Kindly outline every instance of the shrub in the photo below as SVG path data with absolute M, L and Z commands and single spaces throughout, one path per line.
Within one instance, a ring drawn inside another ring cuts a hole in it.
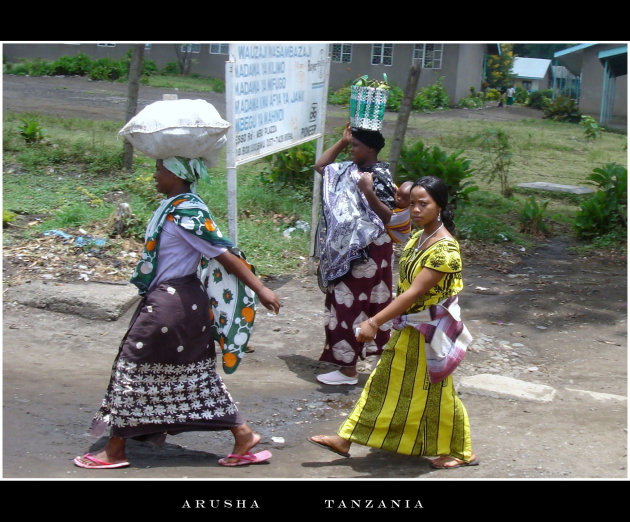
M 515 101 L 518 103 L 522 104 L 526 104 L 528 100 L 529 96 L 527 90 L 520 86 L 515 87 Z
M 486 99 L 491 101 L 498 100 L 501 98 L 501 93 L 498 89 L 491 88 L 487 90 L 486 95 Z
M 5 228 L 11 223 L 15 220 L 16 216 L 13 212 L 3 209 L 3 228 Z
M 482 170 L 484 178 L 492 182 L 498 179 L 500 183 L 501 194 L 505 197 L 510 197 L 512 193 L 509 183 L 508 176 L 512 158 L 512 149 L 510 137 L 503 129 L 497 127 L 487 129 L 472 138 L 471 141 L 479 143 L 481 150 L 485 152 L 485 156 L 482 162 Z
M 30 62 L 28 67 L 29 75 L 34 76 L 44 76 L 57 74 L 51 66 L 50 62 L 47 61 L 40 58 L 36 58 Z
M 568 97 L 562 96 L 558 96 L 543 109 L 544 113 L 544 118 L 564 122 L 578 123 L 581 118 L 580 110 L 576 101 Z
M 429 111 L 438 109 L 448 107 L 450 101 L 447 93 L 443 86 L 443 77 L 440 77 L 434 84 L 420 89 L 418 93 L 414 98 L 413 103 L 413 109 L 418 110 Z
M 74 56 L 64 56 L 60 57 L 51 63 L 52 72 L 49 74 L 62 75 L 75 75 L 84 76 L 88 74 L 92 66 L 92 59 L 84 53 L 80 52 Z
M 386 105 L 386 109 L 396 112 L 400 111 L 400 107 L 403 97 L 404 97 L 404 93 L 402 89 L 394 84 L 390 84 L 390 88 L 388 96 Z
M 149 76 L 158 74 L 158 68 L 154 60 L 143 59 L 142 71 L 142 75 Z
M 174 76 L 180 74 L 180 68 L 178 63 L 176 62 L 168 62 L 164 67 L 161 72 L 162 75 Z
M 117 66 L 120 70 L 124 71 L 123 76 L 127 76 L 130 68 L 133 54 L 132 49 L 128 49 L 122 59 L 116 62 Z M 158 73 L 158 69 L 156 63 L 152 60 L 147 59 L 143 58 L 141 75 L 147 77 Z
M 579 237 L 586 238 L 592 238 L 613 232 L 617 232 L 624 237 L 627 229 L 627 168 L 611 162 L 602 168 L 594 168 L 592 174 L 586 179 L 599 188 L 595 194 L 582 203 L 574 221 L 574 227 Z
M 93 80 L 112 81 L 126 77 L 128 73 L 128 68 L 123 60 L 115 61 L 109 58 L 102 58 L 94 61 L 89 71 L 89 78 Z
M 539 205 L 534 196 L 529 196 L 526 200 L 525 204 L 519 215 L 520 223 L 520 231 L 523 232 L 535 235 L 543 235 L 549 230 L 544 220 L 544 213 L 549 202 L 549 200 L 545 200 Z
M 457 102 L 457 106 L 461 109 L 476 109 L 484 106 L 485 102 L 482 95 L 477 94 L 472 94 L 461 99 Z
M 45 131 L 37 120 L 33 118 L 24 118 L 20 120 L 22 123 L 18 129 L 20 136 L 24 139 L 26 143 L 34 143 L 42 140 L 45 135 Z
M 437 146 L 430 150 L 419 140 L 410 148 L 403 146 L 398 163 L 396 176 L 398 184 L 408 180 L 414 181 L 423 176 L 429 175 L 437 177 L 446 183 L 451 202 L 454 206 L 467 201 L 470 193 L 479 189 L 473 182 L 465 180 L 473 176 L 474 171 L 471 167 L 471 160 L 459 157 L 463 151 L 457 151 L 449 155 Z
M 62 56 L 53 61 L 47 61 L 39 58 L 17 64 L 4 64 L 4 73 L 36 76 L 49 75 L 88 76 L 94 80 L 104 80 L 113 81 L 127 78 L 131 56 L 130 49 L 122 59 L 115 61 L 109 58 L 104 58 L 93 60 L 87 55 L 81 52 L 73 56 Z M 146 77 L 157 73 L 157 65 L 151 60 L 143 60 L 142 74 Z
M 349 105 L 350 102 L 351 88 L 350 86 L 345 86 L 335 91 L 329 92 L 328 97 L 328 103 L 339 105 Z
M 24 63 L 18 63 L 14 64 L 10 63 L 3 64 L 3 71 L 5 74 L 22 75 L 22 76 L 29 75 L 29 68 L 28 64 Z
M 583 128 L 585 135 L 587 139 L 596 139 L 600 134 L 602 129 L 598 124 L 596 120 L 590 116 L 582 115 L 581 118 L 581 124 Z
M 263 184 L 270 184 L 279 187 L 289 186 L 301 192 L 305 192 L 312 189 L 312 173 L 314 169 L 316 151 L 315 142 L 311 141 L 285 150 L 274 154 L 266 158 L 268 165 L 262 169 L 260 177 Z
M 529 100 L 527 105 L 533 108 L 544 110 L 551 102 L 552 90 L 549 89 L 547 90 L 534 91 L 529 94 Z

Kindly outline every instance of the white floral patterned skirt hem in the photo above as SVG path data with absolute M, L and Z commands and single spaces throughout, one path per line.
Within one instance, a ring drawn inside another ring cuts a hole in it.
M 245 423 L 216 369 L 215 347 L 210 330 L 210 309 L 208 297 L 196 275 L 192 275 L 161 283 L 155 288 L 149 291 L 135 312 L 113 365 L 110 382 L 100 408 L 93 419 L 89 433 L 100 438 L 110 426 L 110 436 L 149 441 L 159 445 L 169 435 L 198 430 L 225 430 Z

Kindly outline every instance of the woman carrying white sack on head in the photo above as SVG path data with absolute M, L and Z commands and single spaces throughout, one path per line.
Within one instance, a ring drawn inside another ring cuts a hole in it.
M 104 399 L 91 424 L 90 433 L 99 438 L 110 428 L 109 438 L 104 448 L 93 455 L 89 453 L 74 459 L 75 465 L 83 468 L 100 469 L 121 468 L 129 465 L 125 451 L 127 439 L 143 440 L 161 445 L 167 436 L 189 431 L 232 430 L 234 445 L 230 455 L 217 461 L 224 466 L 236 466 L 264 462 L 272 458 L 269 451 L 251 452 L 261 439 L 244 421 L 216 369 L 215 344 L 211 333 L 212 313 L 210 299 L 198 276 L 200 265 L 213 258 L 250 288 L 266 308 L 278 313 L 280 306 L 279 298 L 257 278 L 245 260 L 232 253 L 233 242 L 221 234 L 207 206 L 195 192 L 199 178 L 207 177 L 207 169 L 202 158 L 171 157 L 156 161 L 155 181 L 157 190 L 166 196 L 151 218 L 146 231 L 144 251 L 130 281 L 138 287 L 142 299 L 121 342 Z

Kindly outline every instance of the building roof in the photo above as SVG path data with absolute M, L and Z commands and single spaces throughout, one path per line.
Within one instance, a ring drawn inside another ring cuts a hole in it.
M 547 72 L 552 60 L 547 59 L 516 57 L 515 56 L 511 73 L 514 77 L 529 79 L 543 79 L 547 73 Z
M 558 63 L 565 66 L 575 75 L 580 75 L 582 66 L 582 60 L 583 56 L 582 51 L 595 45 L 596 44 L 580 44 L 554 53 L 554 57 Z
M 590 44 L 582 44 L 576 45 L 560 51 L 554 53 L 554 57 L 560 57 L 568 55 L 574 54 L 597 44 Z
M 621 76 L 627 74 L 627 44 L 618 47 L 605 49 L 598 53 L 598 58 L 603 64 L 607 61 L 613 76 Z M 579 75 L 581 72 L 583 56 L 583 51 L 587 49 L 601 44 L 580 44 L 558 52 L 554 53 L 554 57 L 556 61 L 565 66 L 575 75 Z
M 605 50 L 598 53 L 598 58 L 603 65 L 607 63 L 613 76 L 620 76 L 627 75 L 627 45 L 623 45 L 623 46 L 612 49 Z

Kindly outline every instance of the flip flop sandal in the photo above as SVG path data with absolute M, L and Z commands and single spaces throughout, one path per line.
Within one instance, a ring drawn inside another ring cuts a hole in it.
M 113 469 L 125 467 L 129 466 L 129 462 L 126 461 L 117 463 L 110 463 L 99 459 L 93 456 L 89 453 L 87 453 L 81 457 L 74 457 L 73 462 L 76 466 L 87 469 Z M 81 461 L 81 458 L 87 459 L 94 464 L 87 464 Z
M 221 466 L 230 467 L 242 466 L 245 465 L 262 463 L 268 461 L 272 456 L 271 452 L 265 450 L 254 454 L 249 452 L 244 455 L 230 454 L 226 457 L 218 460 L 218 462 Z M 232 458 L 239 459 L 234 462 L 229 462 L 225 459 L 229 459 Z
M 463 461 L 459 459 L 455 458 L 455 460 L 460 461 L 456 464 L 451 466 L 447 466 L 441 465 L 434 463 L 434 461 L 430 461 L 430 466 L 435 469 L 453 469 L 461 467 L 471 466 L 475 466 L 479 465 L 479 459 L 475 457 L 475 458 L 468 462 Z
M 347 458 L 351 457 L 349 453 L 345 453 L 341 451 L 337 450 L 331 446 L 314 440 L 310 437 L 306 439 L 313 444 L 317 446 L 328 450 L 346 458 Z M 324 436 L 322 437 L 326 437 L 328 436 Z

